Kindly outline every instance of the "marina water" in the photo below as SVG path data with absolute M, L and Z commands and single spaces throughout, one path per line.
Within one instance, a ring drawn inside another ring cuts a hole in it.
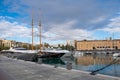
M 114 59 L 111 55 L 106 54 L 102 55 L 104 54 L 97 54 L 93 55 L 85 55 L 77 57 L 70 56 L 68 57 L 64 57 L 64 56 L 61 58 L 40 58 L 38 59 L 38 63 L 40 63 L 52 65 L 56 67 L 62 67 L 66 68 L 67 66 L 68 61 L 70 64 L 71 62 L 72 69 L 74 69 L 84 71 L 93 72 L 91 71 L 96 71 L 96 73 L 97 75 L 97 73 L 107 75 L 120 77 L 120 60 L 118 57 L 115 61 L 115 57 Z M 95 70 L 99 70 L 97 71 Z

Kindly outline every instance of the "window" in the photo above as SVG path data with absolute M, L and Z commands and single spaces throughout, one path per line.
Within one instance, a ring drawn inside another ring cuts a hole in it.
M 93 51 L 94 50 L 97 48 L 93 47 Z

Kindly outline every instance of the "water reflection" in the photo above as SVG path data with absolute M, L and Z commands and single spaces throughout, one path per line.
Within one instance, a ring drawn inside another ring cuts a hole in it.
M 60 58 L 51 58 L 45 59 L 47 58 L 42 59 L 38 59 L 38 63 L 42 63 L 47 64 L 54 65 L 58 64 L 56 65 L 66 68 L 66 64 L 67 62 L 71 62 L 72 64 L 72 68 L 75 69 L 81 70 L 84 71 L 90 71 L 90 72 L 104 67 L 111 63 L 114 59 L 112 56 L 108 55 L 83 55 L 85 56 L 74 57 Z M 120 59 L 116 59 L 118 60 L 113 64 L 109 66 L 104 69 L 97 72 L 98 73 L 108 75 L 116 76 L 120 77 Z
M 113 61 L 114 60 L 113 57 L 109 56 L 95 56 L 97 57 L 91 56 L 81 56 L 83 57 L 79 57 L 75 58 L 76 64 L 79 64 L 87 66 L 90 65 L 98 65 L 96 64 L 102 65 L 106 65 Z M 118 61 L 117 62 L 116 64 L 120 64 L 120 60 Z
M 97 73 L 105 74 L 106 75 L 119 76 L 120 78 L 120 59 L 116 58 L 118 59 L 115 59 L 111 56 L 101 56 L 95 55 L 97 56 L 93 55 L 90 55 L 92 56 L 83 56 L 75 58 L 75 65 L 77 65 L 77 69 L 85 71 L 92 71 L 99 70 Z

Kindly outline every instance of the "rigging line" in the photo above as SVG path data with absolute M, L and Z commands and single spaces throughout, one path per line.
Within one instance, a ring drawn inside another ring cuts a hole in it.
M 112 65 L 113 64 L 114 64 L 119 61 L 117 58 L 112 61 L 112 62 L 105 66 L 99 69 L 95 70 L 90 73 L 91 75 L 95 75 L 96 73 L 97 72 L 102 70 Z

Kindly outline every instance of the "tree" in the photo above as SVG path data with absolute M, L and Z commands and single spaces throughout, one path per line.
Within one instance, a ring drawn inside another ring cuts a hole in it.
M 5 50 L 11 49 L 9 48 L 11 47 L 3 47 L 1 44 L 0 46 L 0 51 Z
M 48 48 L 50 45 L 48 43 L 44 43 L 44 47 Z
M 23 46 L 22 44 L 22 47 L 28 49 L 28 46 L 24 44 Z
M 70 51 L 74 50 L 74 47 L 71 45 L 67 45 L 66 44 L 65 49 Z
M 64 50 L 65 48 L 65 46 L 63 44 L 60 48 Z
M 3 48 L 0 44 L 0 51 L 4 49 Z
M 59 49 L 61 47 L 59 43 L 58 45 Z
M 2 49 L 6 50 L 10 49 L 10 47 L 5 47 Z

